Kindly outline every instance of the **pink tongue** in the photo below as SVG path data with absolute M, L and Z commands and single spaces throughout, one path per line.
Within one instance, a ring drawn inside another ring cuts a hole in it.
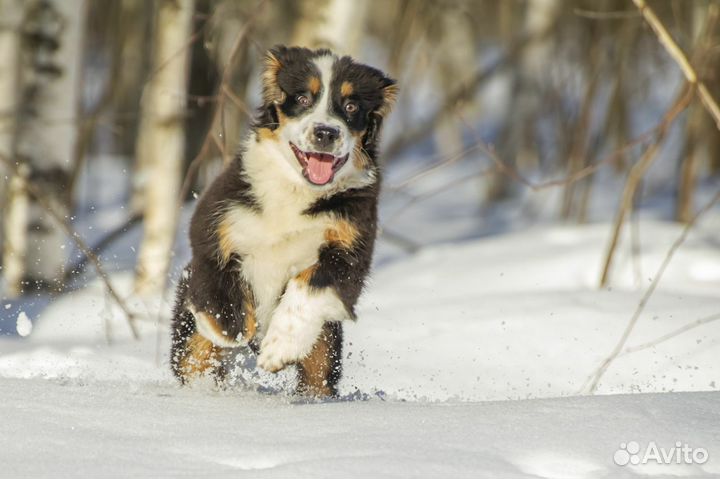
M 323 185 L 329 182 L 333 176 L 332 163 L 332 159 L 324 160 L 318 158 L 313 155 L 308 155 L 307 160 L 308 160 L 306 170 L 310 181 L 315 184 L 319 185 Z

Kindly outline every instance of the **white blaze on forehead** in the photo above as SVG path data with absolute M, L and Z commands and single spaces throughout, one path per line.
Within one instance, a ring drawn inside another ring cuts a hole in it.
M 335 62 L 335 57 L 330 55 L 325 55 L 314 60 L 314 62 L 320 72 L 321 88 L 321 95 L 316 101 L 314 110 L 311 116 L 314 122 L 337 126 L 341 126 L 337 119 L 333 121 L 330 116 L 332 98 L 331 91 L 331 83 L 333 71 L 333 66 Z
M 332 97 L 331 84 L 333 73 L 333 67 L 337 58 L 333 55 L 324 55 L 311 60 L 319 73 L 321 86 L 318 96 L 310 109 L 296 117 L 286 120 L 281 135 L 285 142 L 291 142 L 304 152 L 315 151 L 315 146 L 313 140 L 313 132 L 315 127 L 319 125 L 325 125 L 337 128 L 340 132 L 340 141 L 335 144 L 334 151 L 329 152 L 336 156 L 342 156 L 349 153 L 352 148 L 352 137 L 343 119 L 331 114 Z

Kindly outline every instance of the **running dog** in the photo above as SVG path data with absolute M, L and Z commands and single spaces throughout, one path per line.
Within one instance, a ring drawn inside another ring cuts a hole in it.
M 201 374 L 223 379 L 223 356 L 229 348 L 250 347 L 257 355 L 257 365 L 274 373 L 292 364 L 297 365 L 299 393 L 316 396 L 335 396 L 341 374 L 342 320 L 355 319 L 354 309 L 369 271 L 377 229 L 377 209 L 380 178 L 377 157 L 379 131 L 396 98 L 396 82 L 376 69 L 330 51 L 278 46 L 267 52 L 262 78 L 263 102 L 242 150 L 199 199 L 189 228 L 193 256 L 178 285 L 172 328 L 171 366 L 174 374 L 184 384 Z

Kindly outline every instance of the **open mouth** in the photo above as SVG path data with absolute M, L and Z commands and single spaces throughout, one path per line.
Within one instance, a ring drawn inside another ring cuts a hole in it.
M 317 185 L 326 185 L 332 181 L 336 172 L 345 164 L 348 158 L 347 154 L 341 157 L 338 157 L 327 153 L 309 152 L 304 152 L 291 142 L 290 146 L 303 170 L 303 176 L 311 183 Z

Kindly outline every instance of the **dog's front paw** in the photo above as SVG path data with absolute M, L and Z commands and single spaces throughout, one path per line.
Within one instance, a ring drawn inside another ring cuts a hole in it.
M 261 343 L 258 365 L 267 371 L 274 372 L 278 371 L 289 364 L 298 362 L 308 356 L 321 333 L 325 321 L 340 320 L 347 316 L 345 307 L 334 292 L 327 290 L 318 293 L 309 291 L 307 286 L 294 280 L 289 282 L 280 303 L 274 312 L 266 335 Z
M 296 362 L 302 359 L 308 355 L 312 349 L 313 342 L 307 343 L 301 341 L 301 337 L 291 334 L 291 331 L 272 331 L 271 329 L 263 340 L 260 349 L 260 354 L 258 358 L 258 365 L 262 368 L 270 372 L 276 372 L 288 365 Z

